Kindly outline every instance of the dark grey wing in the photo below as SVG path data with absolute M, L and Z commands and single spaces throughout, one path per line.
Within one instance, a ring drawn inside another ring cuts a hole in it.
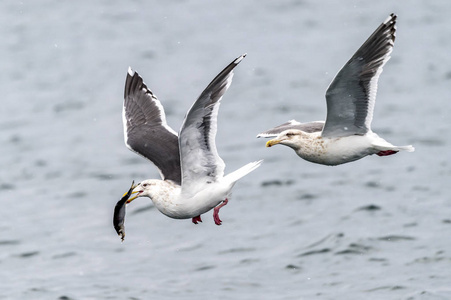
M 233 70 L 241 61 L 245 56 L 245 54 L 236 59 L 217 75 L 201 94 L 189 110 L 183 122 L 179 136 L 179 144 L 181 156 L 182 182 L 182 189 L 191 192 L 195 192 L 197 183 L 214 182 L 218 177 L 222 177 L 224 173 L 225 164 L 218 154 L 215 141 L 217 130 L 217 118 L 220 101 L 222 97 L 232 82 Z
M 324 126 L 324 121 L 317 121 L 306 123 L 301 123 L 295 120 L 290 120 L 290 121 L 268 130 L 257 135 L 257 138 L 263 137 L 266 138 L 275 137 L 285 130 L 294 129 L 300 130 L 308 133 L 312 133 L 322 131 Z
M 395 27 L 397 15 L 391 14 L 374 32 L 357 51 L 338 73 L 330 85 L 326 93 L 327 107 L 327 117 L 322 136 L 327 137 L 336 137 L 354 135 L 362 135 L 370 130 L 377 90 L 378 79 L 382 71 L 383 66 L 389 59 L 394 45 L 396 26 Z
M 181 184 L 181 178 L 180 157 L 177 133 L 167 125 L 163 107 L 160 102 L 156 97 L 147 87 L 138 73 L 129 69 L 127 76 L 125 85 L 123 114 L 124 136 L 125 143 L 128 148 L 153 162 L 160 172 L 162 178 L 171 180 L 178 184 Z

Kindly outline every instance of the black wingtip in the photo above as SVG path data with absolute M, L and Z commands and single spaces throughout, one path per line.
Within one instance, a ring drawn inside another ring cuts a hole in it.
M 393 13 L 391 13 L 389 17 L 388 17 L 384 23 L 385 24 L 386 24 L 389 29 L 390 27 L 390 34 L 393 41 L 394 42 L 396 38 L 396 27 L 397 15 Z
M 137 72 L 133 70 L 129 66 L 127 73 L 124 92 L 124 98 L 125 98 L 138 91 L 142 89 L 147 93 L 153 94 L 147 87 L 142 78 Z
M 233 61 L 233 64 L 238 65 L 247 55 L 247 53 L 245 53 L 243 54 L 237 58 Z
M 136 72 L 132 70 L 130 66 L 128 67 L 128 71 L 127 71 L 129 76 L 133 77 L 135 73 Z

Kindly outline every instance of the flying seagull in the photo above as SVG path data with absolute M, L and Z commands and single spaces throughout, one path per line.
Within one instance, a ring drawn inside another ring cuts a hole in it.
M 293 120 L 266 131 L 257 135 L 257 137 L 276 137 L 266 142 L 266 148 L 278 144 L 289 146 L 302 158 L 311 162 L 326 165 L 337 165 L 354 161 L 369 155 L 376 154 L 380 156 L 385 156 L 394 154 L 401 150 L 410 152 L 414 151 L 414 146 L 394 146 L 371 131 L 371 125 L 376 96 L 378 79 L 385 64 L 389 59 L 394 45 L 397 15 L 391 14 L 373 33 L 363 44 L 338 73 L 331 83 L 326 93 L 327 113 L 326 121 L 303 123 Z
M 123 113 L 124 137 L 126 146 L 131 150 L 150 160 L 159 169 L 162 180 L 156 179 L 145 180 L 133 187 L 132 196 L 125 203 L 129 203 L 138 197 L 149 197 L 160 212 L 171 218 L 180 219 L 187 219 L 191 218 L 193 223 L 202 222 L 201 215 L 214 208 L 214 224 L 221 225 L 221 221 L 218 214 L 221 207 L 227 204 L 233 187 L 238 180 L 260 166 L 262 160 L 250 163 L 224 177 L 225 164 L 218 154 L 215 141 L 217 130 L 217 119 L 220 101 L 224 94 L 231 84 L 233 75 L 233 70 L 243 59 L 247 54 L 238 57 L 219 73 L 200 95 L 188 111 L 178 134 L 167 124 L 164 110 L 162 105 L 155 95 L 149 90 L 138 73 L 129 68 L 125 85 Z M 117 207 L 118 216 L 114 224 L 121 224 L 125 215 L 125 210 L 121 209 L 124 202 Z

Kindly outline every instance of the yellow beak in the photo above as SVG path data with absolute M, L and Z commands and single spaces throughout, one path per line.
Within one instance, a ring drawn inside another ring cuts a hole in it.
M 139 192 L 135 191 L 131 191 L 135 188 L 140 184 L 134 184 L 134 181 L 133 181 L 131 186 L 128 192 L 124 193 L 124 196 L 123 194 L 122 198 L 128 195 L 129 193 L 129 195 L 134 194 Z M 130 198 L 125 202 L 128 203 L 129 203 L 138 197 L 139 196 L 135 196 Z
M 131 202 L 135 199 L 138 198 L 138 195 L 136 195 L 130 198 L 126 201 L 127 204 Z M 133 194 L 137 193 L 139 192 L 135 191 L 133 192 L 131 193 Z
M 269 140 L 266 144 L 266 147 L 271 147 L 275 145 L 280 143 L 280 140 L 275 139 L 271 139 L 273 140 Z

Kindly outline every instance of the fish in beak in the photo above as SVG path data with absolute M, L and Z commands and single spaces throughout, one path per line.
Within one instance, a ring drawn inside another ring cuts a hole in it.
M 128 204 L 140 196 L 140 195 L 143 191 L 142 189 L 134 190 L 140 186 L 140 183 L 138 183 L 138 184 L 133 187 L 133 185 L 130 191 L 129 189 L 130 194 L 137 194 L 127 199 L 126 204 Z
M 131 195 L 138 192 L 132 191 L 139 185 L 135 185 L 133 180 L 131 187 L 130 188 L 115 205 L 113 217 L 113 225 L 117 233 L 121 238 L 122 241 L 124 241 L 125 235 L 125 228 L 124 226 L 126 210 L 126 204 L 129 203 L 130 199 L 134 200 L 137 196 L 130 198 Z

